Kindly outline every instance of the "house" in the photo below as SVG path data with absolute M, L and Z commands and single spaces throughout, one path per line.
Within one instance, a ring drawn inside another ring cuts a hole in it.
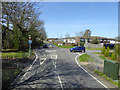
M 66 37 L 68 38 L 64 38 L 62 39 L 63 43 L 67 46 L 71 46 L 74 45 L 76 41 L 76 37 Z
M 111 43 L 115 42 L 115 39 L 111 38 L 103 37 L 95 36 L 91 36 L 89 37 L 76 37 L 76 41 L 75 44 L 78 45 L 79 45 L 80 42 L 89 43 L 93 42 L 91 41 L 97 38 L 98 40 L 101 44 L 106 43 Z

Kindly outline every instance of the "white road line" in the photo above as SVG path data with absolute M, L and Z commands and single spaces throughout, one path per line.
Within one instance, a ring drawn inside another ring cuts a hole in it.
M 52 56 L 52 54 L 50 55 L 51 59 L 53 59 L 57 60 L 57 55 L 53 54 Z
M 46 58 L 41 58 L 40 61 L 40 65 L 42 65 L 46 60 Z M 42 63 L 41 60 L 44 60 Z
M 55 66 L 57 76 L 61 87 L 62 89 L 63 90 L 63 87 L 62 82 L 58 73 L 57 74 L 56 62 L 53 62 L 54 68 Z
M 38 57 L 36 53 L 35 52 L 36 57 L 33 63 L 32 64 L 23 76 L 26 76 L 27 72 L 31 69 L 33 65 L 36 61 Z
M 79 64 L 77 60 L 78 56 L 82 55 L 78 53 L 78 54 L 75 58 L 75 60 L 79 67 L 81 68 L 87 73 L 94 79 L 98 82 L 103 86 L 106 88 L 109 88 L 106 86 L 96 78 L 87 71 Z

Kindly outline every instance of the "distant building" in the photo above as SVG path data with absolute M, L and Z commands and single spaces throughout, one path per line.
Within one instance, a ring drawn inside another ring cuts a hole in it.
M 91 36 L 89 37 L 76 37 L 76 42 L 75 43 L 76 45 L 80 43 L 81 42 L 87 43 L 91 43 L 92 41 L 93 40 L 97 38 L 100 43 L 108 43 L 113 42 L 111 43 L 115 42 L 115 39 L 111 38 L 103 37 L 95 36 Z

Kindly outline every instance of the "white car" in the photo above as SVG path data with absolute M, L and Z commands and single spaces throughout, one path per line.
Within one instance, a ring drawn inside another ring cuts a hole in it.
M 49 45 L 50 48 L 53 48 L 53 45 Z
M 58 46 L 63 46 L 63 44 L 62 43 L 58 43 Z

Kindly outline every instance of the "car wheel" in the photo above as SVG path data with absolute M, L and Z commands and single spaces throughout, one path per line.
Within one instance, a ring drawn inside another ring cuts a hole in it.
M 74 52 L 74 50 L 71 51 Z
M 82 54 L 83 53 L 86 51 L 82 50 Z

